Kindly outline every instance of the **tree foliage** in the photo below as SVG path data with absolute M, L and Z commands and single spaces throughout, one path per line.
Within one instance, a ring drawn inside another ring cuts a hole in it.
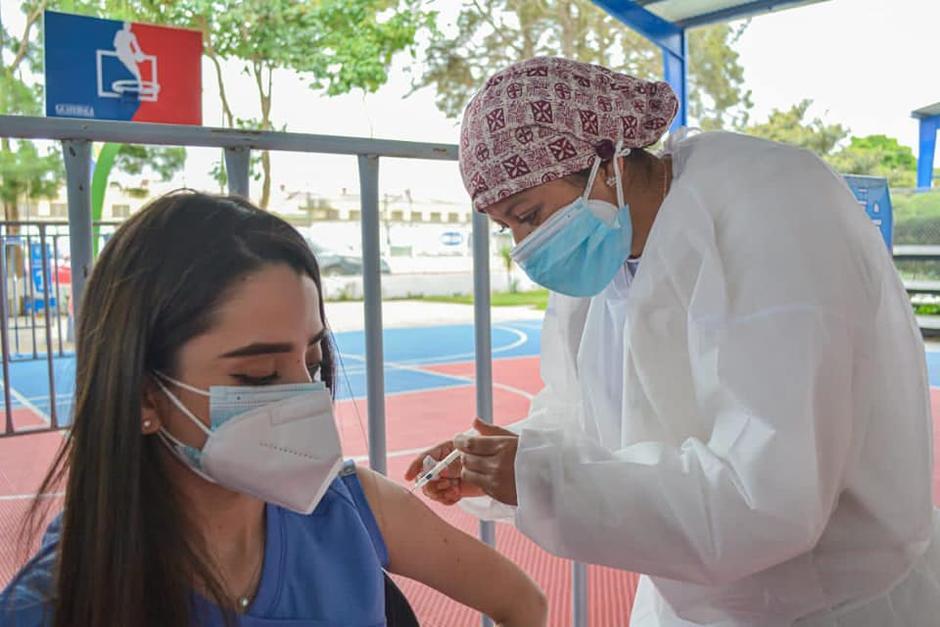
M 891 187 L 913 187 L 915 183 L 917 162 L 911 148 L 900 144 L 896 139 L 881 134 L 862 137 L 850 136 L 849 129 L 839 124 L 828 124 L 818 117 L 808 119 L 808 110 L 813 102 L 809 100 L 804 100 L 787 110 L 773 110 L 765 122 L 747 127 L 747 132 L 752 135 L 801 147 L 812 151 L 828 162 L 837 171 L 843 174 L 856 174 L 886 177 Z
M 806 99 L 786 110 L 773 109 L 766 122 L 747 126 L 746 133 L 759 137 L 793 145 L 810 150 L 824 158 L 831 156 L 836 147 L 849 135 L 849 129 L 839 124 L 829 124 L 817 117 L 808 120 L 808 111 L 812 104 L 812 100 Z
M 61 10 L 99 16 L 107 16 L 125 11 L 128 3 L 118 0 L 99 1 L 65 0 L 33 0 L 20 3 L 20 8 L 26 17 L 24 28 L 15 34 L 0 26 L 0 111 L 6 114 L 42 115 L 43 85 L 38 79 L 42 66 L 42 16 L 45 9 Z M 45 154 L 32 142 L 5 139 L 0 139 L 0 199 L 3 203 L 5 219 L 14 220 L 19 218 L 18 206 L 21 202 L 56 196 L 64 180 L 64 170 L 59 153 L 54 149 Z M 161 180 L 168 180 L 183 168 L 185 158 L 185 149 L 136 146 L 123 146 L 118 159 L 118 169 L 135 176 L 146 170 L 153 171 Z
M 588 0 L 466 0 L 452 30 L 435 34 L 426 53 L 426 72 L 415 82 L 415 89 L 432 85 L 437 91 L 436 105 L 450 117 L 458 117 L 472 95 L 490 74 L 512 63 L 536 56 L 560 56 L 610 67 L 641 78 L 662 78 L 662 54 L 658 47 L 630 29 Z M 744 88 L 743 69 L 732 46 L 746 26 L 735 28 L 723 24 L 692 30 L 689 37 L 689 119 L 703 128 L 738 128 L 745 124 L 750 106 L 750 92 Z
M 414 41 L 419 30 L 433 26 L 434 13 L 424 10 L 421 0 L 321 0 L 314 2 L 299 2 L 292 0 L 141 0 L 130 3 L 137 15 L 151 21 L 199 29 L 203 34 L 205 56 L 212 62 L 218 84 L 224 125 L 233 129 L 240 125 L 224 81 L 223 62 L 234 61 L 240 64 L 243 72 L 256 87 L 258 113 L 251 116 L 259 130 L 273 130 L 277 126 L 272 116 L 274 73 L 279 70 L 297 71 L 312 88 L 333 96 L 357 89 L 373 92 L 387 81 L 389 67 L 395 54 L 409 49 L 414 55 Z M 260 154 L 263 182 L 260 203 L 264 208 L 269 204 L 271 187 L 271 167 L 269 153 Z
M 916 177 L 917 161 L 912 149 L 899 143 L 897 139 L 881 135 L 872 135 L 863 137 L 852 137 L 849 144 L 831 157 L 830 161 L 838 171 L 848 174 L 860 174 L 886 177 L 891 187 L 911 188 L 916 185 Z

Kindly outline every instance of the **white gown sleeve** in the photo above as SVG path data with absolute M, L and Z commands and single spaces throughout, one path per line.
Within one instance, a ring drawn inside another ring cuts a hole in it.
M 722 390 L 720 401 L 703 392 L 700 401 L 702 412 L 714 411 L 714 427 L 707 442 L 692 436 L 676 447 L 659 442 L 640 442 L 612 452 L 579 432 L 566 429 L 523 429 L 516 464 L 519 504 L 515 525 L 545 549 L 560 556 L 668 578 L 704 584 L 720 584 L 742 578 L 807 551 L 816 543 L 835 504 L 852 434 L 852 330 L 849 322 L 820 308 L 807 305 L 758 310 L 742 317 L 710 322 L 708 352 L 696 358 L 713 360 L 717 380 L 705 383 L 702 390 Z
M 551 293 L 541 333 L 541 376 L 545 387 L 532 401 L 529 416 L 524 420 L 507 427 L 511 431 L 521 434 L 524 429 L 560 428 L 566 431 L 578 430 L 579 391 L 575 363 L 590 299 L 579 299 Z M 486 496 L 461 499 L 460 504 L 465 511 L 483 520 L 513 522 L 517 507 L 504 504 Z M 545 366 L 554 363 L 554 368 Z

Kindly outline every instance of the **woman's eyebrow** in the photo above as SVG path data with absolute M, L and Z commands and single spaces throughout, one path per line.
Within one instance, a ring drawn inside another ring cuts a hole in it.
M 289 353 L 295 346 L 288 342 L 256 342 L 227 352 L 221 355 L 222 358 L 231 358 L 262 355 Z M 309 340 L 308 347 L 317 344 L 323 340 L 326 335 L 327 330 L 324 328 Z
M 263 343 L 262 342 L 249 344 L 225 353 L 220 356 L 223 358 L 229 358 L 250 356 L 286 353 L 292 351 L 293 345 L 289 343 Z

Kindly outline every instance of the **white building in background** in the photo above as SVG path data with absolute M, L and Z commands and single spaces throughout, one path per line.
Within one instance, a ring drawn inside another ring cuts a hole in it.
M 111 184 L 106 193 L 101 219 L 105 222 L 120 222 L 134 213 L 155 197 L 179 187 L 178 185 L 170 183 L 152 183 L 147 180 L 142 180 L 137 187 L 129 188 Z M 24 221 L 53 222 L 68 222 L 68 211 L 66 189 L 63 185 L 55 198 L 35 200 L 19 203 L 19 220 Z
M 408 189 L 401 193 L 387 193 L 380 196 L 381 240 L 383 254 L 389 257 L 444 256 L 466 256 L 470 255 L 472 211 L 470 203 L 414 197 Z M 361 253 L 361 201 L 358 192 L 343 188 L 331 194 L 302 191 L 291 191 L 282 186 L 273 190 L 269 209 L 287 220 L 325 248 L 343 252 Z M 140 179 L 131 188 L 111 183 L 106 194 L 101 218 L 102 222 L 120 222 L 139 210 L 153 198 L 178 188 L 179 182 L 156 182 Z M 55 198 L 32 201 L 20 204 L 20 221 L 68 222 L 66 191 L 64 185 Z
M 382 254 L 391 257 L 444 256 L 470 256 L 472 211 L 470 204 L 412 196 L 408 189 L 401 194 L 387 193 L 379 196 Z M 309 192 L 290 192 L 281 190 L 284 200 L 280 203 L 272 203 L 272 210 L 302 229 L 314 240 L 326 248 L 359 253 L 361 246 L 361 199 L 359 194 L 345 188 L 330 196 Z

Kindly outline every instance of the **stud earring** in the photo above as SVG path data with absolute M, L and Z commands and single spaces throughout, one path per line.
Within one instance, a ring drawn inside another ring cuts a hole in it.
M 152 423 L 151 420 L 148 419 L 143 421 L 143 425 L 144 429 L 149 430 L 150 428 Z

